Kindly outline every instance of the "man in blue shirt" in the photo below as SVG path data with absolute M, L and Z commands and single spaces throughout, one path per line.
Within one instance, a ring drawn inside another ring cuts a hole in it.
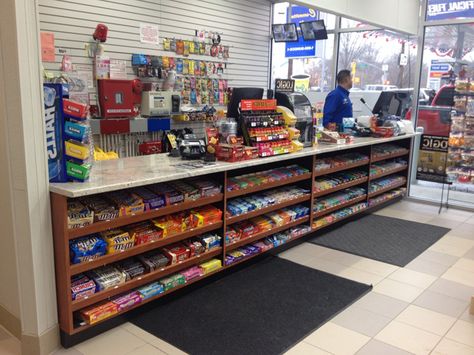
M 348 70 L 341 70 L 337 75 L 337 81 L 338 85 L 335 90 L 331 91 L 327 96 L 325 101 L 324 110 L 323 123 L 324 127 L 330 130 L 338 131 L 342 130 L 343 122 L 343 118 L 353 117 L 352 103 L 349 97 L 349 91 L 352 87 L 353 83 L 352 82 L 351 72 Z

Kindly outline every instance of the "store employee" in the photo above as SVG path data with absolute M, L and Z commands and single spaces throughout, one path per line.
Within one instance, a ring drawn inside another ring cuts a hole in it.
M 323 124 L 326 129 L 337 131 L 341 131 L 343 124 L 343 118 L 353 117 L 352 103 L 349 97 L 349 91 L 353 86 L 351 74 L 349 70 L 341 70 L 337 75 L 337 81 L 338 85 L 335 90 L 331 91 L 326 98 L 324 108 Z

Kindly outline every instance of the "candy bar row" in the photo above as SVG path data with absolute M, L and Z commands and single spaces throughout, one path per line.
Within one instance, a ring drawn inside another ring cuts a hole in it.
M 324 177 L 316 178 L 314 186 L 316 192 L 321 192 L 335 188 L 343 184 L 349 183 L 353 181 L 367 177 L 367 172 L 360 170 L 353 170 L 351 171 L 346 171 L 329 175 Z
M 269 183 L 278 181 L 282 181 L 298 176 L 302 175 L 309 172 L 309 170 L 303 167 L 296 165 L 291 165 L 286 167 L 278 168 L 260 172 L 247 174 L 229 178 L 227 184 L 227 191 L 245 190 L 245 189 L 263 185 Z
M 373 198 L 369 199 L 369 207 L 372 207 L 392 199 L 406 194 L 406 188 L 400 188 L 382 194 Z
M 188 211 L 181 212 L 134 224 L 118 229 L 112 229 L 82 238 L 70 241 L 70 249 L 71 263 L 76 264 L 93 260 L 107 254 L 122 252 L 135 246 L 149 243 L 184 232 L 191 229 L 201 227 L 218 222 L 222 220 L 222 211 L 213 206 L 209 205 Z
M 252 256 L 262 253 L 282 245 L 292 240 L 308 233 L 311 231 L 311 227 L 306 225 L 302 225 L 293 227 L 286 231 L 272 235 L 261 240 L 238 248 L 237 249 L 226 254 L 225 261 L 225 265 L 228 266 L 241 261 Z
M 385 173 L 389 171 L 408 166 L 408 162 L 406 160 L 400 159 L 393 159 L 395 160 L 384 161 L 373 163 L 370 168 L 370 176 L 373 176 Z
M 369 193 L 373 193 L 386 188 L 391 187 L 389 186 L 400 184 L 405 182 L 406 178 L 402 176 L 398 175 L 393 175 L 386 177 L 372 181 L 369 187 Z
M 187 182 L 177 181 L 152 185 L 145 187 L 139 187 L 128 190 L 121 190 L 99 195 L 93 195 L 75 199 L 68 200 L 68 228 L 72 229 L 86 226 L 96 222 L 112 220 L 122 216 L 128 216 L 137 214 L 175 204 L 190 201 L 194 201 L 199 199 L 216 195 L 221 192 L 222 187 L 213 181 L 205 180 L 191 180 Z
M 345 166 L 349 165 L 368 160 L 369 158 L 368 156 L 360 153 L 354 152 L 347 153 L 336 157 L 316 159 L 315 166 L 315 171 L 319 172 L 336 168 L 342 168 Z
M 264 208 L 303 196 L 310 193 L 311 191 L 297 186 L 286 186 L 284 187 L 249 196 L 230 200 L 227 204 L 227 217 L 242 215 L 256 210 Z
M 250 219 L 250 220 L 237 223 L 231 226 L 226 228 L 225 241 L 226 245 L 228 245 L 244 239 L 252 237 L 258 233 L 265 232 L 292 222 L 309 215 L 309 208 L 303 205 L 297 205 L 272 212 Z
M 352 200 L 362 196 L 366 194 L 366 190 L 364 188 L 355 187 L 349 188 L 333 194 L 324 197 L 324 198 L 316 200 L 313 207 L 313 212 L 321 212 L 326 210 L 348 202 Z
M 71 286 L 72 300 L 78 300 L 86 298 L 98 292 L 106 290 L 115 287 L 140 276 L 186 260 L 200 255 L 221 246 L 221 237 L 216 235 L 207 234 L 167 246 L 159 250 L 146 253 L 134 258 L 129 258 L 113 264 L 97 268 L 87 273 L 74 276 L 71 281 Z
M 83 309 L 78 312 L 76 316 L 79 325 L 94 324 L 111 317 L 119 313 L 124 312 L 146 300 L 183 285 L 195 279 L 203 276 L 222 268 L 222 264 L 221 260 L 216 259 L 212 259 L 162 279 L 113 298 L 109 301 L 105 301 Z
M 346 218 L 352 215 L 362 211 L 367 208 L 367 202 L 361 202 L 363 203 L 358 203 L 352 206 L 344 208 L 320 218 L 313 221 L 313 228 L 316 229 L 332 224 L 338 221 L 338 220 Z
M 372 157 L 377 158 L 381 158 L 385 156 L 389 156 L 393 154 L 395 154 L 402 153 L 406 151 L 406 149 L 397 145 L 393 144 L 380 144 L 382 145 L 377 145 L 372 147 Z

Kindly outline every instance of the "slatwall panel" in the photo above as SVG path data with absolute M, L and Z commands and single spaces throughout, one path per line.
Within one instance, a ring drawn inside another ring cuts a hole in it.
M 221 32 L 222 44 L 230 46 L 230 57 L 227 61 L 227 69 L 223 77 L 229 80 L 229 86 L 234 87 L 250 86 L 266 88 L 268 84 L 269 66 L 269 30 L 271 18 L 271 3 L 267 0 L 39 0 L 40 26 L 41 31 L 55 32 L 56 56 L 56 63 L 44 63 L 45 70 L 58 71 L 62 56 L 58 54 L 58 48 L 64 48 L 72 58 L 73 64 L 83 64 L 92 67 L 91 59 L 86 56 L 83 43 L 90 41 L 97 22 L 104 23 L 109 27 L 108 41 L 105 45 L 106 54 L 112 59 L 126 60 L 128 65 L 128 74 L 132 77 L 131 60 L 131 53 L 141 53 L 153 55 L 174 55 L 160 50 L 163 47 L 139 43 L 139 26 L 140 22 L 158 24 L 160 28 L 160 37 L 173 37 L 191 40 L 197 29 Z M 190 55 L 191 59 L 223 61 L 209 56 Z

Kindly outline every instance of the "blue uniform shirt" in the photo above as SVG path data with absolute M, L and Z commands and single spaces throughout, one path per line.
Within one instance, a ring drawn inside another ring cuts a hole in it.
M 324 108 L 323 125 L 326 126 L 330 123 L 335 123 L 342 126 L 344 116 L 345 117 L 353 117 L 352 103 L 349 97 L 349 91 L 338 85 L 336 89 L 330 92 L 326 98 Z

